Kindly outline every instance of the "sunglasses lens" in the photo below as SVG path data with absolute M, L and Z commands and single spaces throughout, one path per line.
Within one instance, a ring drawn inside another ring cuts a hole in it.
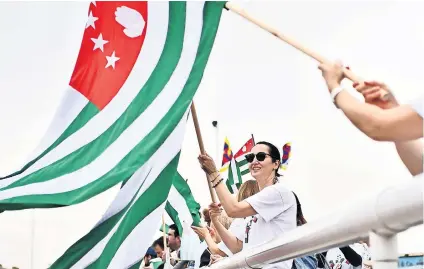
M 259 152 L 258 154 L 257 152 L 256 159 L 259 161 L 264 161 L 264 160 L 266 156 L 267 155 L 263 152 Z
M 250 163 L 253 162 L 254 156 L 254 154 L 252 153 L 245 155 L 246 160 Z

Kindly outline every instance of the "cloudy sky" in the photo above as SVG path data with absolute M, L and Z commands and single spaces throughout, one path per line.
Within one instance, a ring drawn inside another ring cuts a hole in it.
M 226 135 L 235 151 L 254 133 L 256 141 L 267 140 L 281 147 L 287 140 L 292 142 L 293 154 L 285 179 L 300 197 L 307 220 L 316 219 L 350 203 L 360 196 L 374 192 L 390 184 L 412 179 L 396 154 L 393 144 L 374 142 L 355 129 L 332 104 L 316 62 L 236 15 L 225 11 L 206 73 L 195 99 L 206 147 L 210 154 L 217 157 L 217 139 L 220 152 Z M 0 53 L 0 175 L 10 173 L 21 166 L 44 134 L 66 88 L 76 60 L 87 16 L 88 2 L 0 2 L 0 28 L 2 42 Z M 247 1 L 238 4 L 257 17 L 261 18 L 281 31 L 331 59 L 339 58 L 351 66 L 352 70 L 365 78 L 382 80 L 389 84 L 400 100 L 405 102 L 422 91 L 423 80 L 424 46 L 423 16 L 424 2 L 350 1 L 283 1 L 279 2 Z M 115 188 L 82 204 L 59 209 L 8 212 L 0 214 L 0 263 L 9 266 L 15 265 L 21 268 L 45 268 L 64 252 L 66 248 L 87 232 L 100 217 L 116 193 Z M 179 170 L 188 179 L 195 196 L 204 207 L 210 202 L 203 172 L 199 168 L 196 157 L 199 151 L 193 127 L 191 123 L 187 128 Z M 400 234 L 399 252 L 415 252 L 424 249 L 424 241 L 415 239 L 424 229 L 419 227 Z M 212 120 L 219 120 L 218 134 L 211 124 Z

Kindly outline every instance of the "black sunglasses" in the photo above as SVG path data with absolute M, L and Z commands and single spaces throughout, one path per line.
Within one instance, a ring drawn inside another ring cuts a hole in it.
M 267 155 L 268 156 L 272 157 L 271 155 L 264 152 L 258 152 L 257 154 L 251 153 L 245 155 L 246 160 L 250 163 L 253 162 L 254 158 L 257 157 L 255 158 L 259 161 L 264 161 Z

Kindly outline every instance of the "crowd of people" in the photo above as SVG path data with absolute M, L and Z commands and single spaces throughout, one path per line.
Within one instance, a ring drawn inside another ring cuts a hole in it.
M 200 164 L 218 197 L 220 203 L 212 203 L 202 214 L 207 227 L 192 227 L 201 240 L 206 241 L 207 247 L 202 254 L 200 267 L 209 265 L 231 256 L 282 236 L 307 222 L 302 210 L 301 204 L 296 194 L 287 188 L 278 171 L 281 158 L 279 150 L 273 144 L 264 141 L 256 144 L 249 153 L 245 155 L 252 179 L 243 183 L 236 197 L 231 194 L 213 160 L 208 154 L 201 154 L 198 158 Z M 378 141 L 391 141 L 395 143 L 399 156 L 413 176 L 418 176 L 422 181 L 423 167 L 423 146 L 420 140 L 423 136 L 423 121 L 424 101 L 422 97 L 411 104 L 400 105 L 391 91 L 385 84 L 374 81 L 367 81 L 353 84 L 353 88 L 363 95 L 365 102 L 361 102 L 351 95 L 348 89 L 341 87 L 341 81 L 345 78 L 343 66 L 339 63 L 333 64 L 320 64 L 320 68 L 334 103 L 358 129 L 371 138 Z M 289 269 L 300 268 L 351 269 L 372 267 L 369 242 L 358 242 L 351 245 L 336 248 L 316 254 L 266 265 L 262 268 L 269 269 L 274 268 Z M 177 228 L 174 224 L 168 231 L 168 245 L 171 251 L 171 265 L 178 266 L 181 239 Z M 145 267 L 156 257 L 164 261 L 166 257 L 162 238 L 158 238 L 146 254 Z M 384 92 L 387 98 L 381 98 Z

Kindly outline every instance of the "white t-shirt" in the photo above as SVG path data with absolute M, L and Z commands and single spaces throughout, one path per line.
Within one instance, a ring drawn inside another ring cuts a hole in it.
M 245 225 L 246 221 L 244 218 L 235 218 L 232 222 L 228 230 L 230 232 L 234 235 L 240 240 L 243 241 L 239 238 L 243 238 L 244 234 Z M 218 245 L 219 249 L 225 253 L 228 257 L 231 257 L 233 254 L 228 248 L 222 240 Z
M 410 102 L 409 103 L 412 107 L 420 116 L 424 118 L 424 94 L 415 99 Z
M 294 195 L 291 191 L 284 187 L 283 183 L 278 183 L 265 188 L 258 193 L 244 200 L 247 202 L 253 207 L 258 214 L 254 216 L 246 218 L 243 237 L 239 238 L 240 234 L 235 234 L 243 243 L 243 250 L 250 249 L 261 244 L 266 243 L 277 237 L 281 236 L 285 233 L 296 228 L 296 215 L 297 211 L 296 202 Z M 293 260 L 286 261 L 267 265 L 262 268 L 267 269 L 276 268 L 283 269 L 291 269 L 292 267 Z

